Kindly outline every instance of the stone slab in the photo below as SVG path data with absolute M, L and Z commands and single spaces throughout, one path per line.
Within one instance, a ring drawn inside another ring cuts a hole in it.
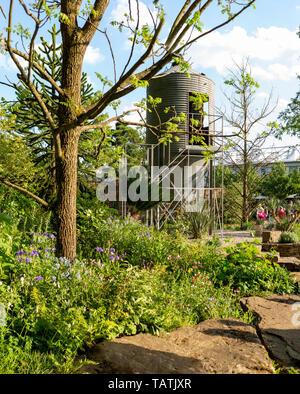
M 261 336 L 263 342 L 270 356 L 278 362 L 282 368 L 287 369 L 292 367 L 300 372 L 300 295 L 275 295 L 267 298 L 255 297 L 242 298 L 241 304 L 245 310 L 249 310 L 257 316 L 257 329 Z
M 272 364 L 253 326 L 237 319 L 210 319 L 191 327 L 182 327 L 161 337 L 154 336 L 147 334 L 139 334 L 132 336 L 126 336 L 110 341 L 105 341 L 98 344 L 87 354 L 88 358 L 98 363 L 82 367 L 82 372 L 101 374 L 109 373 L 114 374 L 271 374 L 275 372 Z

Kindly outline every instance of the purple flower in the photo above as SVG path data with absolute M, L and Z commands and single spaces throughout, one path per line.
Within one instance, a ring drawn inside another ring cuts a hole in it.
M 49 234 L 49 238 L 51 239 L 55 239 L 56 238 L 54 234 Z
M 34 279 L 37 281 L 43 280 L 43 277 L 42 276 L 38 276 Z
M 100 252 L 104 252 L 104 248 L 100 247 L 97 246 L 95 249 L 95 250 Z
M 33 256 L 39 256 L 39 252 L 35 250 L 34 250 L 28 255 Z
M 114 256 L 111 256 L 110 255 L 109 260 L 114 261 L 115 259 L 115 257 Z
M 29 263 L 31 260 L 28 256 L 26 259 L 26 263 Z

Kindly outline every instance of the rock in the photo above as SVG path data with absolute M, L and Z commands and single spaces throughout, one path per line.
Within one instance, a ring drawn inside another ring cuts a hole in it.
M 300 243 L 273 243 L 269 242 L 271 243 L 262 243 L 261 251 L 266 252 L 271 252 L 269 251 L 274 250 L 279 253 L 280 257 L 296 257 L 300 258 Z
M 283 267 L 292 272 L 295 272 L 300 271 L 300 261 L 298 258 L 294 257 L 280 257 L 277 263 L 282 267 Z
M 268 352 L 271 358 L 275 359 L 284 371 L 292 367 L 300 372 L 300 295 L 275 295 L 267 298 L 255 297 L 242 298 L 241 303 L 244 309 L 252 311 L 257 317 L 257 329 Z
M 97 344 L 86 356 L 99 364 L 83 366 L 81 372 L 104 374 L 108 373 L 115 374 L 263 374 L 275 372 L 272 364 L 266 353 L 265 349 L 261 343 L 254 327 L 242 321 L 235 319 L 210 319 L 192 327 L 182 327 L 161 337 L 154 336 L 147 334 L 139 334 L 132 336 L 127 336 Z
M 281 232 L 282 231 L 272 231 L 264 230 L 262 233 L 262 243 L 278 243 L 280 238 Z

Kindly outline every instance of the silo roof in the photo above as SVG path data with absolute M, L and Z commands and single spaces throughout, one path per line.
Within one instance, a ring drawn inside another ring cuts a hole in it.
M 166 75 L 177 73 L 183 74 L 185 72 L 180 69 L 180 65 L 177 65 L 171 68 L 166 70 L 166 69 L 159 74 L 155 77 L 154 78 L 162 77 Z M 196 71 L 191 68 L 188 71 L 189 74 L 192 75 L 204 76 L 205 78 L 209 79 L 213 82 L 210 78 L 205 75 L 207 74 L 201 73 L 200 73 Z

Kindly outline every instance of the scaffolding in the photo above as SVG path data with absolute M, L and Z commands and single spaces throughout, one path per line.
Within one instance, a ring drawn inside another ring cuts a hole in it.
M 160 230 L 168 223 L 176 222 L 179 212 L 186 210 L 198 211 L 202 209 L 204 204 L 208 207 L 212 223 L 209 230 L 210 235 L 213 231 L 218 230 L 223 237 L 223 202 L 224 158 L 224 144 L 223 121 L 223 117 L 216 115 L 206 115 L 209 123 L 209 130 L 214 130 L 214 132 L 209 132 L 207 127 L 203 134 L 208 142 L 212 143 L 209 145 L 187 145 L 183 148 L 175 155 L 171 153 L 171 141 L 166 145 L 160 142 L 156 144 L 141 144 L 145 150 L 144 162 L 141 164 L 147 168 L 150 176 L 151 184 L 158 184 L 162 195 L 170 196 L 169 200 L 162 200 L 154 207 L 145 211 L 142 218 L 147 225 L 153 226 Z M 199 183 L 195 186 L 188 184 L 183 180 L 181 188 L 175 184 L 171 175 L 179 168 L 187 167 L 191 169 L 192 163 L 200 159 L 204 161 L 201 171 L 202 184 L 199 188 Z M 163 168 L 159 173 L 155 173 L 153 165 L 155 155 L 158 149 L 161 155 L 160 160 L 163 164 Z M 121 206 L 122 216 L 127 217 L 129 210 L 129 206 L 127 201 L 123 201 Z M 219 177 L 217 182 L 216 176 L 217 164 L 219 168 Z M 169 178 L 170 184 L 166 186 L 165 178 Z M 190 134 L 190 131 L 182 131 L 182 133 Z M 125 147 L 124 159 L 126 156 L 126 149 Z

